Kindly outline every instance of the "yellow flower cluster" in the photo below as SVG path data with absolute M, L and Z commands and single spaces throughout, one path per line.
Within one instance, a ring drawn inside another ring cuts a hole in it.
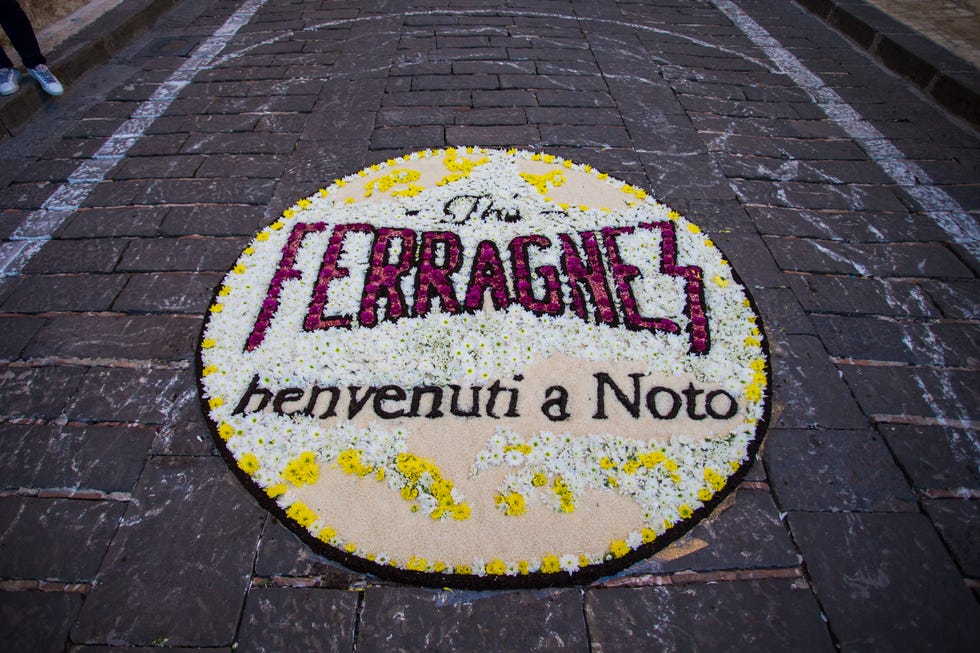
M 222 440 L 226 441 L 231 438 L 234 434 L 234 428 L 230 425 L 223 421 L 218 428 L 218 433 Z
M 546 163 L 553 163 L 557 157 L 549 154 L 536 153 L 531 156 L 531 160 L 538 161 L 543 161 Z
M 259 468 L 259 463 L 257 458 L 253 453 L 249 452 L 242 455 L 238 460 L 238 467 L 248 474 L 253 475 Z
M 300 454 L 300 456 L 288 462 L 282 474 L 285 479 L 296 486 L 301 486 L 307 484 L 312 485 L 319 479 L 319 467 L 316 461 L 315 455 L 311 452 L 307 451 Z
M 570 513 L 574 511 L 575 507 L 573 494 L 570 489 L 561 476 L 557 476 L 552 485 L 553 491 L 559 499 L 561 512 L 566 513 Z
M 410 453 L 402 452 L 395 457 L 395 468 L 406 478 L 407 483 L 401 492 L 403 499 L 410 500 L 416 499 L 420 491 L 426 491 L 436 499 L 438 504 L 430 513 L 431 519 L 439 519 L 445 516 L 461 521 L 470 518 L 471 508 L 466 502 L 457 503 L 452 494 L 455 485 L 449 479 L 445 479 L 438 468 L 432 461 Z
M 635 197 L 639 200 L 643 200 L 647 197 L 647 193 L 641 188 L 636 187 L 629 184 L 624 184 L 620 189 L 625 193 L 631 195 Z
M 564 174 L 558 170 L 553 170 L 545 174 L 520 173 L 520 177 L 537 190 L 540 194 L 545 195 L 548 190 L 548 184 L 550 183 L 552 187 L 556 188 L 563 185 L 566 180 Z
M 364 197 L 371 197 L 375 189 L 384 193 L 390 192 L 395 185 L 408 185 L 410 190 L 416 188 L 418 189 L 406 194 L 408 191 L 394 191 L 391 195 L 412 196 L 423 190 L 422 186 L 410 183 L 417 181 L 421 175 L 418 171 L 409 169 L 397 169 L 370 181 L 365 185 Z
M 497 575 L 501 575 L 505 574 L 507 570 L 505 562 L 495 558 L 485 565 L 486 574 Z
M 337 463 L 343 472 L 349 475 L 357 475 L 363 477 L 375 471 L 374 467 L 364 465 L 361 460 L 361 451 L 354 449 L 346 449 L 340 453 L 337 459 Z
M 716 471 L 709 467 L 706 467 L 704 471 L 704 478 L 715 492 L 719 491 L 726 485 L 726 478 Z
M 639 453 L 629 456 L 622 466 L 622 471 L 627 474 L 631 475 L 635 474 L 641 468 L 652 469 L 656 466 L 662 463 L 667 471 L 671 473 L 676 472 L 677 468 L 677 462 L 667 459 L 663 451 L 658 451 Z M 603 457 L 599 463 L 600 468 L 604 470 L 614 470 L 618 468 L 617 464 L 607 457 Z
M 525 514 L 527 507 L 525 497 L 517 492 L 511 492 L 506 495 L 498 493 L 495 498 L 496 504 L 503 509 L 505 515 L 510 516 L 519 516 Z
M 266 494 L 271 498 L 275 498 L 284 494 L 285 494 L 287 488 L 286 488 L 285 484 L 279 483 L 270 486 L 266 488 Z
M 406 564 L 406 568 L 413 571 L 418 571 L 423 572 L 427 570 L 428 566 L 428 561 L 424 558 L 419 557 L 412 555 Z
M 555 573 L 560 571 L 560 561 L 558 557 L 552 554 L 548 554 L 543 557 L 541 562 L 540 571 L 543 573 Z
M 757 402 L 761 400 L 763 393 L 763 389 L 767 384 L 767 378 L 764 372 L 766 364 L 764 359 L 760 358 L 752 361 L 750 367 L 753 371 L 753 378 L 746 388 L 745 393 L 746 399 L 750 402 Z M 750 340 L 756 340 L 753 338 L 747 338 L 746 343 Z
M 306 505 L 302 502 L 296 500 L 286 511 L 286 515 L 298 523 L 305 528 L 310 526 L 316 519 L 316 514 Z
M 626 541 L 617 539 L 611 540 L 609 551 L 614 558 L 620 558 L 626 555 L 630 550 L 630 548 Z
M 477 159 L 468 159 L 458 156 L 456 148 L 450 148 L 445 151 L 445 156 L 443 160 L 444 165 L 451 173 L 437 182 L 437 186 L 443 186 L 465 178 L 469 176 L 474 168 L 483 165 L 489 161 L 487 156 Z M 468 154 L 473 152 L 473 148 L 470 147 L 466 150 Z

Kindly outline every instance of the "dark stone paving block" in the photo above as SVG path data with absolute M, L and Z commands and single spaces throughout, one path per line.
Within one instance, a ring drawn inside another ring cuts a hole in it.
M 888 650 L 917 651 L 976 651 L 980 643 L 980 607 L 963 583 L 961 577 L 928 520 L 920 514 L 791 513 L 788 521 L 802 552 L 817 595 L 842 651 Z
M 87 598 L 71 637 L 77 643 L 124 645 L 150 645 L 164 637 L 171 646 L 227 646 L 234 639 L 264 513 L 230 473 L 222 459 L 216 457 L 162 458 L 151 458 L 139 482 L 124 521 L 103 562 L 97 582 Z
M 201 653 L 201 649 L 197 647 L 189 648 L 182 646 L 175 647 L 171 646 L 167 646 L 167 642 L 162 640 L 162 644 L 153 646 L 72 646 L 67 653 Z M 236 650 L 229 647 L 216 648 L 208 647 L 207 653 L 231 653 Z
M 193 383 L 188 372 L 133 368 L 93 368 L 86 373 L 66 410 L 71 418 L 89 421 L 135 422 L 146 424 L 162 424 L 168 419 L 175 404 L 189 385 Z
M 583 651 L 589 650 L 589 638 L 582 609 L 582 591 L 577 589 L 561 589 L 488 593 L 429 590 L 401 587 L 370 587 L 365 591 L 358 640 L 358 650 L 367 653 L 391 650 L 393 646 L 403 650 L 475 651 L 492 650 L 528 651 L 562 650 Z
M 169 236 L 199 235 L 214 236 L 251 236 L 257 231 L 264 216 L 264 206 L 234 205 L 212 205 L 180 206 L 171 208 L 161 224 L 159 230 L 160 235 Z
M 745 284 L 751 287 L 781 287 L 787 284 L 785 276 L 776 265 L 772 257 L 758 236 L 750 234 L 715 232 L 711 234 L 712 239 L 738 272 Z
M 258 556 L 255 563 L 255 573 L 260 576 L 269 577 L 279 576 L 316 578 L 318 587 L 345 589 L 365 577 L 349 571 L 343 567 L 321 556 L 317 555 L 294 534 L 288 530 L 277 520 L 270 516 L 263 531 Z
M 955 319 L 969 319 L 976 320 L 980 319 L 980 286 L 974 281 L 948 281 L 944 282 L 927 282 L 922 284 L 922 288 L 939 308 L 944 316 Z
M 314 182 L 322 187 L 331 183 L 334 179 L 343 177 L 363 168 L 367 162 L 365 156 L 370 141 L 365 140 L 348 140 L 325 143 L 321 141 L 301 141 L 297 146 L 295 152 L 290 158 L 287 168 L 283 176 L 283 180 Z M 290 201 L 296 201 L 297 196 Z
M 903 317 L 931 317 L 938 316 L 937 310 L 921 287 L 907 282 L 825 275 L 794 274 L 787 275 L 793 290 L 804 309 L 809 312 L 838 313 L 861 315 L 881 315 Z
M 599 108 L 529 107 L 524 110 L 530 123 L 561 125 L 574 125 L 593 126 L 610 125 L 619 126 L 623 124 L 623 119 L 617 110 L 610 108 Z
M 543 107 L 613 107 L 615 103 L 608 93 L 603 91 L 584 91 L 543 89 L 536 93 L 539 105 Z
M 39 318 L 5 317 L 0 319 L 0 332 L 3 336 L 0 340 L 0 360 L 14 360 L 19 358 L 24 348 L 45 321 Z
M 973 278 L 972 272 L 945 246 L 936 244 L 864 244 L 842 243 L 798 238 L 766 237 L 765 241 L 782 269 L 837 274 L 855 274 L 863 276 L 898 277 Z
M 0 577 L 68 581 L 87 581 L 94 578 L 125 509 L 125 504 L 120 502 L 96 501 L 9 496 L 0 498 L 0 523 L 5 524 L 0 540 Z
M 676 196 L 670 200 L 669 205 L 706 231 L 712 237 L 716 234 L 727 233 L 750 234 L 755 236 L 755 229 L 743 208 L 734 197 L 727 199 L 691 199 Z M 659 197 L 659 190 L 653 185 L 654 195 Z
M 789 336 L 784 341 L 770 342 L 773 359 L 773 426 L 784 428 L 809 428 L 813 427 L 847 429 L 865 428 L 868 424 L 866 416 L 860 411 L 848 387 L 841 378 L 839 372 L 829 359 L 819 340 L 812 336 Z
M 541 135 L 541 143 L 545 145 L 557 145 L 606 148 L 613 147 L 631 147 L 632 145 L 629 134 L 624 127 L 614 126 L 578 126 L 556 125 L 543 125 L 538 128 Z
M 500 61 L 454 61 L 451 65 L 451 72 L 458 75 L 481 74 L 533 74 L 538 71 L 532 61 L 520 61 L 502 60 Z M 448 70 L 438 71 L 443 74 L 448 74 Z
M 131 203 L 140 204 L 202 204 L 207 203 L 230 204 L 250 204 L 261 205 L 266 203 L 271 195 L 275 185 L 275 179 L 246 179 L 230 177 L 221 180 L 211 179 L 164 179 L 146 183 L 145 188 L 138 188 Z M 142 182 L 115 182 L 138 184 Z M 120 204 L 106 203 L 111 206 Z
M 85 368 L 60 366 L 56 367 L 8 368 L 0 371 L 0 415 L 23 417 L 56 418 L 60 416 L 64 407 L 79 385 L 85 373 Z
M 751 293 L 759 308 L 766 333 L 773 339 L 782 339 L 787 335 L 814 335 L 815 333 L 811 320 L 804 312 L 790 289 L 786 288 L 756 288 Z
M 172 272 L 166 273 L 133 274 L 113 304 L 113 310 L 127 312 L 149 312 L 202 314 L 207 310 L 214 292 L 223 274 L 219 273 L 191 273 Z
M 453 122 L 454 110 L 450 107 L 384 107 L 376 113 L 376 123 L 378 127 L 416 126 L 427 125 L 445 125 Z
M 724 569 L 747 569 L 793 567 L 799 563 L 798 555 L 769 493 L 761 490 L 739 489 L 733 502 L 698 524 L 679 542 L 678 547 L 696 545 L 700 547 L 687 554 L 669 561 L 665 556 L 655 556 L 632 566 L 621 575 L 662 574 L 683 570 L 706 571 Z
M 176 134 L 144 135 L 131 147 L 127 154 L 131 157 L 173 155 L 187 153 L 182 151 L 191 136 L 187 133 L 174 133 Z M 215 136 L 206 134 L 195 135 L 194 143 L 200 143 L 206 140 L 208 136 Z M 202 147 L 200 153 L 207 153 Z
M 197 237 L 173 238 L 141 239 L 130 242 L 118 267 L 122 270 L 138 272 L 179 271 L 226 271 L 230 269 L 246 244 L 246 238 Z
M 524 108 L 484 108 L 482 109 L 458 110 L 450 120 L 459 125 L 482 126 L 495 126 L 524 125 L 529 122 Z
M 820 613 L 820 609 L 811 592 L 788 580 L 761 580 L 757 581 L 639 588 L 593 589 L 587 592 L 585 606 L 589 627 L 591 650 L 601 653 L 636 651 L 711 651 L 734 650 L 762 652 L 809 651 L 831 652 L 835 650 Z
M 179 178 L 193 177 L 204 160 L 202 156 L 174 156 L 147 157 L 138 157 L 125 159 L 119 166 L 110 173 L 111 178 L 117 180 L 142 179 Z M 175 118 L 175 120 L 186 120 L 186 118 Z
M 980 502 L 975 500 L 955 499 L 946 499 L 942 500 L 925 500 L 922 505 L 966 577 L 980 578 L 980 538 L 977 537 L 980 532 Z
M 108 273 L 113 270 L 126 244 L 124 240 L 99 238 L 95 239 L 69 240 L 53 240 L 46 242 L 39 252 L 33 256 L 22 271 L 26 274 L 44 274 L 94 272 Z
M 600 170 L 623 180 L 630 175 L 644 177 L 641 187 L 645 187 L 647 183 L 639 161 L 634 151 L 626 148 L 612 148 L 603 150 L 592 148 L 567 148 L 553 147 L 548 149 L 549 153 L 569 159 L 578 163 L 589 164 Z
M 286 157 L 279 155 L 258 154 L 244 155 L 226 154 L 208 156 L 196 171 L 195 176 L 200 178 L 209 177 L 217 177 L 222 178 L 230 176 L 237 177 L 260 178 L 279 178 L 286 165 Z
M 41 181 L 28 183 L 13 184 L 0 191 L 0 205 L 7 209 L 17 209 L 32 210 L 40 208 L 57 187 L 57 183 Z
M 905 206 L 890 189 L 883 187 L 851 184 L 832 185 L 800 182 L 774 182 L 736 179 L 732 179 L 731 183 L 740 199 L 749 204 L 758 204 L 781 207 L 796 207 L 813 210 L 864 211 L 899 211 L 906 210 Z
M 217 455 L 213 437 L 204 418 L 195 379 L 189 375 L 182 384 L 169 408 L 168 418 L 164 424 L 157 428 L 157 435 L 150 452 L 155 455 Z
M 349 591 L 314 589 L 252 589 L 248 594 L 237 642 L 236 653 L 324 653 L 353 650 L 357 602 L 357 595 Z
M 17 277 L 11 283 L 10 290 L 0 309 L 4 312 L 35 313 L 51 311 L 106 311 L 127 280 L 127 274 L 81 274 L 74 275 L 30 276 Z
M 969 370 L 955 370 L 921 367 L 909 367 L 840 365 L 841 370 L 847 383 L 864 411 L 869 415 L 911 415 L 940 418 L 974 420 L 980 417 L 980 407 L 977 403 L 978 372 Z
M 18 210 L 14 209 L 2 209 L 0 212 L 0 238 L 9 239 L 12 234 L 24 220 L 24 218 L 28 215 L 29 211 Z
M 300 134 L 306 127 L 309 119 L 307 115 L 303 114 L 269 114 L 261 117 L 257 123 L 255 129 L 256 132 L 277 134 L 286 133 L 291 133 Z M 257 168 L 258 171 L 255 177 L 277 177 L 271 171 Z M 197 174 L 198 177 L 203 177 L 208 175 Z M 240 174 L 236 176 L 250 176 L 245 174 Z
M 69 631 L 81 606 L 83 598 L 80 594 L 74 593 L 32 592 L 0 592 L 0 646 L 4 652 L 62 653 L 67 643 Z
M 139 316 L 66 315 L 52 318 L 37 333 L 25 351 L 25 358 L 111 358 L 152 360 L 188 360 L 193 356 L 194 347 L 202 322 L 199 317 Z
M 498 75 L 472 74 L 470 75 L 422 75 L 412 76 L 410 85 L 411 90 L 422 91 L 468 89 L 491 90 L 501 88 L 527 88 L 522 86 L 507 86 L 501 85 Z M 394 91 L 409 89 L 390 89 Z M 410 79 L 408 78 L 392 78 L 396 79 Z
M 373 149 L 419 148 L 434 147 L 440 147 L 446 144 L 444 130 L 442 126 L 434 125 L 430 126 L 385 128 L 373 131 L 371 135 L 371 145 Z
M 887 441 L 895 457 L 910 479 L 914 487 L 920 489 L 953 489 L 962 488 L 980 490 L 980 474 L 976 462 L 980 452 L 980 446 L 974 434 L 967 430 L 950 427 L 879 424 L 877 428 Z
M 59 426 L 47 424 L 33 426 L 7 424 L 0 427 L 0 487 L 9 489 L 24 488 L 63 488 L 100 490 L 104 492 L 127 492 L 132 489 L 143 467 L 145 457 L 155 436 L 153 429 L 143 427 Z
M 157 187 L 159 182 L 145 179 L 129 180 L 111 180 L 107 179 L 99 184 L 85 197 L 82 206 L 88 208 L 119 207 L 126 207 L 138 204 L 146 204 L 149 202 L 141 201 L 144 195 Z
M 464 90 L 450 90 L 448 91 L 424 91 L 389 93 L 384 94 L 381 99 L 381 107 L 451 107 L 455 106 L 466 107 L 471 105 L 471 92 Z M 533 106 L 533 97 L 528 93 L 524 93 L 525 98 L 523 102 L 483 104 L 486 106 L 526 106 L 529 97 Z M 517 91 L 476 91 L 475 95 L 507 93 L 517 95 Z M 475 103 L 471 106 L 480 106 L 480 104 Z
M 360 138 L 368 138 L 376 123 L 380 121 L 380 113 L 373 111 L 360 111 L 356 112 L 342 111 L 318 111 L 308 117 L 301 139 L 308 140 L 342 141 Z M 420 122 L 403 122 L 404 125 L 441 124 L 430 121 Z M 426 110 L 417 110 L 407 109 L 419 118 Z M 392 112 L 396 113 L 400 110 L 392 109 Z M 435 113 L 439 110 L 432 110 L 431 113 Z
M 59 235 L 64 239 L 85 238 L 106 238 L 124 236 L 154 236 L 167 211 L 164 207 L 150 207 L 130 208 L 80 208 L 71 218 Z
M 522 125 L 508 126 L 452 126 L 446 128 L 446 142 L 450 145 L 476 145 L 497 146 L 514 145 L 533 146 L 541 142 L 537 127 Z
M 967 367 L 980 359 L 980 343 L 975 326 L 960 323 L 938 322 L 927 323 L 898 321 L 881 318 L 814 315 L 811 319 L 831 355 L 848 358 L 913 363 L 938 366 Z
M 790 159 L 762 157 L 746 157 L 724 153 L 719 155 L 720 164 L 727 176 L 751 179 L 760 179 L 774 181 L 795 181 L 813 183 L 840 184 L 871 184 L 892 185 L 895 181 L 873 162 L 835 159 L 829 161 Z
M 763 453 L 771 484 L 782 511 L 918 511 L 915 497 L 882 440 L 872 430 L 850 431 L 796 430 L 775 429 L 768 433 Z
M 291 152 L 297 139 L 297 135 L 291 134 L 245 133 L 223 134 L 195 133 L 184 137 L 174 150 L 175 153 L 186 154 L 287 154 Z
M 662 197 L 671 204 L 677 199 L 733 199 L 734 195 L 731 189 L 707 155 L 696 155 L 684 156 L 662 155 L 653 156 L 643 155 L 644 168 L 658 197 Z
M 601 76 L 593 75 L 534 74 L 502 74 L 499 76 L 500 82 L 500 88 L 506 89 L 510 88 L 523 89 L 558 89 L 578 91 L 606 91 L 606 85 Z

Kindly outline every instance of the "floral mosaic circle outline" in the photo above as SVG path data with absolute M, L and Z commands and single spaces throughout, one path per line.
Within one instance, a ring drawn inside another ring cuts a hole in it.
M 687 226 L 693 234 L 701 231 L 692 223 L 648 197 L 645 192 L 594 171 L 588 166 L 581 166 L 547 154 L 469 148 L 458 157 L 454 149 L 418 152 L 365 169 L 335 182 L 331 187 L 298 202 L 272 225 L 260 231 L 215 292 L 209 313 L 202 328 L 197 360 L 197 375 L 203 411 L 217 446 L 232 471 L 261 504 L 314 550 L 352 569 L 405 583 L 438 587 L 448 586 L 479 588 L 535 587 L 588 583 L 621 570 L 661 550 L 684 534 L 719 504 L 742 480 L 754 460 L 768 426 L 770 415 L 771 374 L 770 353 L 759 311 L 750 293 L 733 268 L 724 261 L 730 276 L 717 283 L 729 280 L 744 294 L 744 303 L 756 319 L 757 349 L 765 367 L 756 371 L 761 393 L 758 403 L 760 407 L 752 434 L 745 444 L 744 454 L 737 468 L 710 481 L 712 492 L 696 507 L 680 514 L 680 518 L 660 529 L 650 541 L 644 536 L 641 542 L 634 541 L 618 548 L 616 539 L 600 560 L 593 559 L 570 570 L 563 567 L 556 568 L 557 555 L 553 564 L 546 560 L 518 569 L 511 563 L 507 569 L 494 564 L 500 561 L 495 558 L 481 568 L 473 567 L 442 569 L 434 568 L 431 561 L 423 568 L 412 568 L 412 560 L 400 563 L 374 560 L 360 549 L 342 545 L 344 540 L 315 535 L 303 522 L 310 519 L 291 510 L 294 504 L 284 505 L 277 500 L 278 490 L 270 491 L 270 483 L 261 482 L 249 472 L 240 452 L 236 453 L 229 445 L 228 423 L 216 417 L 215 395 L 208 387 L 209 364 L 206 359 L 213 343 L 209 343 L 209 328 L 223 308 L 223 299 L 228 287 L 226 281 L 241 272 L 240 268 L 258 245 L 266 240 L 262 235 L 279 230 L 318 200 L 349 183 L 363 181 L 363 177 L 384 178 L 387 170 L 426 158 L 456 157 L 464 161 L 477 161 L 485 155 L 496 156 L 525 157 L 570 169 L 583 169 L 621 187 L 639 203 L 651 204 L 669 213 L 669 219 L 677 224 Z M 280 474 L 291 478 L 301 486 L 306 469 L 301 456 L 287 462 Z M 413 187 L 413 181 L 404 176 L 396 178 L 386 191 L 401 189 L 407 191 L 402 197 L 410 198 L 425 189 Z M 473 169 L 454 170 L 451 164 L 447 163 L 449 185 L 468 178 Z M 385 320 L 379 318 L 389 307 L 383 303 L 376 315 L 364 314 L 356 316 L 363 324 L 380 323 Z M 480 303 L 492 299 L 493 287 L 482 287 Z M 696 344 L 693 325 L 686 330 L 692 351 Z M 348 475 L 358 473 L 356 465 L 362 464 L 359 458 L 341 464 L 354 465 L 354 471 L 346 470 Z M 546 196 L 548 188 L 545 183 L 545 191 L 537 189 L 547 202 L 558 203 Z M 531 301 L 542 292 L 539 284 L 536 292 L 530 292 Z M 246 348 L 255 343 L 253 328 Z M 260 306 L 256 324 L 262 323 Z M 323 316 L 325 308 L 321 303 L 319 316 Z M 595 320 L 602 319 L 596 308 Z M 708 239 L 708 247 L 718 250 Z M 432 471 L 438 478 L 438 471 L 432 466 Z M 315 460 L 311 466 L 318 469 Z M 534 180 L 524 179 L 533 185 Z M 343 224 L 339 219 L 334 225 Z

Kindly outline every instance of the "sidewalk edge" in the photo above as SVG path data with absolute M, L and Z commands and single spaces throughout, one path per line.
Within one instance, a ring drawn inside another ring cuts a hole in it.
M 980 127 L 980 71 L 968 62 L 863 0 L 795 0 L 798 4 L 841 32 L 891 70 L 912 82 L 947 111 L 969 122 L 975 127 Z
M 89 71 L 104 63 L 135 40 L 153 25 L 161 16 L 180 2 L 180 0 L 127 0 L 104 14 L 95 21 L 67 39 L 47 55 L 48 65 L 67 88 Z M 24 128 L 34 115 L 48 103 L 58 101 L 40 90 L 37 84 L 25 83 L 17 93 L 0 100 L 0 140 L 10 137 Z

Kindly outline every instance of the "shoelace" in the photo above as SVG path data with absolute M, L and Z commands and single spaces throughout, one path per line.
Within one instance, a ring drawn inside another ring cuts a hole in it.
M 41 65 L 33 69 L 35 73 L 40 79 L 43 83 L 48 84 L 54 83 L 56 80 L 54 76 L 46 66 Z

